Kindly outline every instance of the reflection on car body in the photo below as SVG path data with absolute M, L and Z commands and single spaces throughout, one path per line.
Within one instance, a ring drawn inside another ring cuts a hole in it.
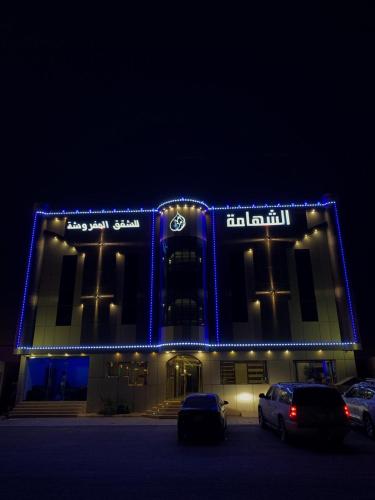
M 349 408 L 352 422 L 363 427 L 367 435 L 371 438 L 375 438 L 375 381 L 367 381 L 356 384 L 349 389 L 344 395 L 344 399 Z

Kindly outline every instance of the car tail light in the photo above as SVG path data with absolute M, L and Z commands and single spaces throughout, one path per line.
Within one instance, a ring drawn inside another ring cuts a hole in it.
M 350 411 L 347 405 L 344 405 L 344 412 L 347 418 L 351 417 L 350 416 Z
M 293 405 L 292 404 L 289 408 L 289 419 L 294 421 L 297 420 L 297 406 Z

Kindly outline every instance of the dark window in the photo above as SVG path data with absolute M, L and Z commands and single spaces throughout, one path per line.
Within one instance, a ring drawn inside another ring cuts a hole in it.
M 271 386 L 268 390 L 266 394 L 266 399 L 271 399 L 275 388 L 273 387 L 275 386 Z
M 115 252 L 112 248 L 104 247 L 103 250 L 102 257 L 100 283 L 100 294 L 114 294 L 115 286 L 116 264 L 116 257 Z
M 374 391 L 373 391 L 370 389 L 362 387 L 360 387 L 359 390 L 359 394 L 360 395 L 356 396 L 365 399 L 372 399 L 374 395 Z
M 256 291 L 270 291 L 270 286 L 269 263 L 267 253 L 266 245 L 263 243 L 255 243 L 253 252 L 254 266 L 254 271 L 255 287 Z
M 280 389 L 280 392 L 279 401 L 284 403 L 287 404 L 291 404 L 292 399 L 292 395 L 290 391 L 284 389 Z
M 221 384 L 226 385 L 257 384 L 266 383 L 268 378 L 267 375 L 267 369 L 266 362 L 262 361 L 258 362 L 239 362 L 223 361 L 220 363 L 221 379 Z
M 161 264 L 161 286 L 160 293 L 161 315 L 161 323 L 163 326 L 178 325 L 204 325 L 204 294 L 203 279 L 204 275 L 203 256 L 203 249 L 202 242 L 197 238 L 193 238 L 189 236 L 180 236 L 177 238 L 170 238 L 162 245 Z
M 271 240 L 270 251 L 272 270 L 273 285 L 275 289 L 282 290 L 289 290 L 290 286 L 289 283 L 289 273 L 288 268 L 287 255 L 286 251 L 287 247 L 285 243 Z
M 212 396 L 192 396 L 187 398 L 183 404 L 183 408 L 190 408 L 209 409 L 213 407 L 217 407 L 217 401 L 216 397 Z
M 327 384 L 336 382 L 336 377 L 335 362 L 332 360 L 319 360 L 321 361 L 311 360 L 312 361 L 306 360 L 308 361 L 295 361 L 296 371 L 296 378 L 298 382 L 308 382 L 323 383 Z
M 349 398 L 354 398 L 358 397 L 359 393 L 358 389 L 357 387 L 353 387 L 347 392 L 345 396 Z
M 107 362 L 107 377 L 119 377 L 125 380 L 128 386 L 142 386 L 147 385 L 147 375 L 148 373 L 147 362 L 126 361 L 122 362 Z
M 196 300 L 189 298 L 179 298 L 175 299 L 174 303 L 168 305 L 167 310 L 167 320 L 168 324 L 175 325 L 198 325 L 203 323 L 203 307 L 201 306 L 198 307 Z
M 343 405 L 343 400 L 339 392 L 335 389 L 327 388 L 311 387 L 309 388 L 299 388 L 295 389 L 293 396 L 293 403 L 297 405 L 306 406 L 333 407 Z
M 232 308 L 232 322 L 248 322 L 247 298 L 245 276 L 244 257 L 242 251 L 231 255 L 230 266 L 230 272 Z
M 71 324 L 73 305 L 76 273 L 77 261 L 77 255 L 72 256 L 64 256 L 62 262 L 60 283 L 56 322 L 56 326 L 67 326 Z
M 124 285 L 123 292 L 122 317 L 122 324 L 136 324 L 137 320 L 137 300 L 138 278 L 138 256 L 133 254 L 126 254 L 125 259 Z
M 308 249 L 303 249 L 299 250 L 295 250 L 295 258 L 297 275 L 299 291 L 301 311 L 302 321 L 318 321 L 318 316 L 314 284 L 310 252 Z
M 85 247 L 85 254 L 83 274 L 82 283 L 82 290 L 81 294 L 84 296 L 92 296 L 96 294 L 97 280 L 98 256 L 98 247 Z

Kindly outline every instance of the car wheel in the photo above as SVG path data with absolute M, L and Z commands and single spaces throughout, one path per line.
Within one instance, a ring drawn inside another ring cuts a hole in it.
M 265 419 L 261 408 L 259 408 L 258 411 L 258 420 L 259 424 L 262 429 L 266 429 L 267 427 Z
M 279 415 L 278 424 L 278 431 L 280 438 L 281 441 L 283 442 L 287 442 L 288 440 L 288 433 L 286 428 L 285 425 L 284 419 L 280 416 Z
M 365 431 L 368 437 L 369 437 L 374 440 L 375 436 L 375 427 L 371 417 L 369 414 L 365 413 L 363 417 L 363 422 Z

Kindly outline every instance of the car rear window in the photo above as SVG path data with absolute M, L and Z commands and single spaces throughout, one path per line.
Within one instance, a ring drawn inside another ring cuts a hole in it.
M 303 388 L 295 390 L 293 396 L 293 404 L 304 406 L 312 406 L 329 407 L 343 405 L 343 400 L 341 396 L 338 391 L 334 389 L 324 388 L 310 387 L 312 388 Z
M 200 396 L 194 396 L 187 398 L 183 404 L 183 408 L 195 408 L 206 409 L 211 408 L 216 405 L 216 398 L 209 396 L 202 397 Z

